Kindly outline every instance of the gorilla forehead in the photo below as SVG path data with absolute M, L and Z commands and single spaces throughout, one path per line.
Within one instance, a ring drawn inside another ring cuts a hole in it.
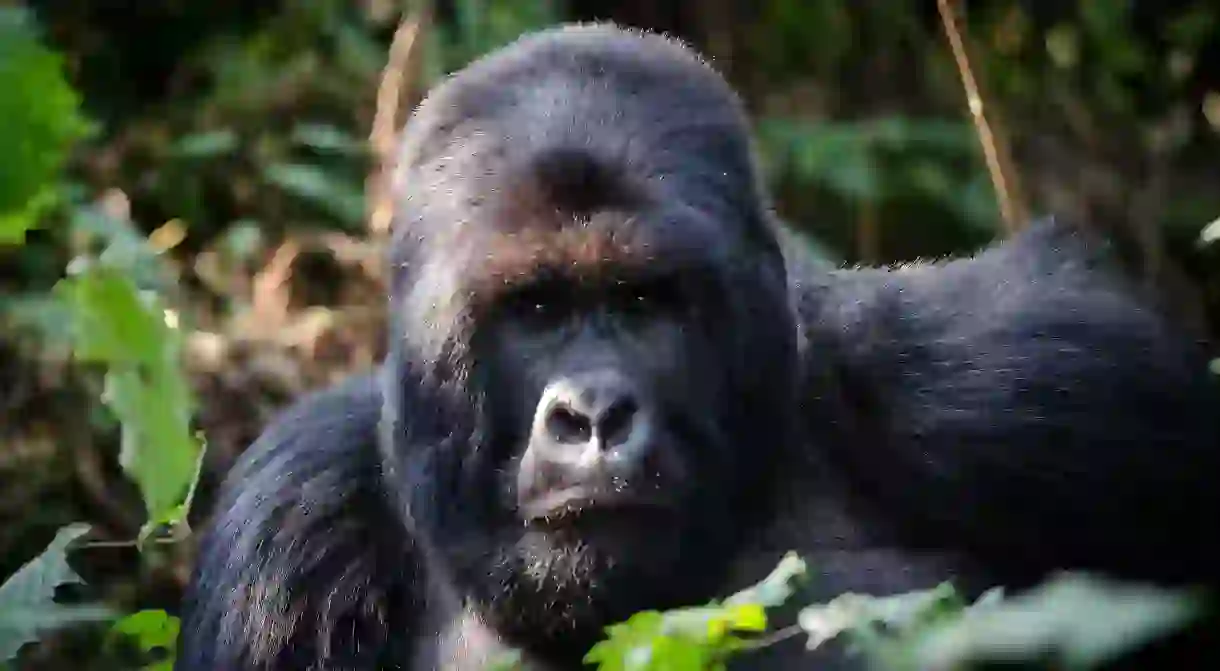
M 504 190 L 519 191 L 538 159 L 554 151 L 580 151 L 597 158 L 605 174 L 620 175 L 614 194 L 620 201 L 635 202 L 642 198 L 688 208 L 747 228 L 765 226 L 758 205 L 766 200 L 757 186 L 746 118 L 737 97 L 719 75 L 683 46 L 668 38 L 601 26 L 567 27 L 530 35 L 465 69 L 434 89 L 416 110 L 405 129 L 395 177 L 400 229 L 420 230 L 435 236 L 437 227 L 467 223 L 492 195 Z M 506 224 L 521 217 L 499 217 Z M 488 225 L 479 216 L 476 225 Z
M 630 126 L 638 133 L 663 137 L 675 130 L 699 126 L 709 131 L 704 140 L 715 138 L 741 145 L 747 120 L 736 96 L 724 80 L 693 51 L 671 38 L 601 24 L 568 26 L 529 35 L 477 61 L 432 90 L 413 115 L 400 165 L 411 166 L 443 154 L 448 138 L 464 136 L 491 123 L 497 128 L 509 127 L 524 146 L 538 146 L 538 140 L 550 140 L 558 126 L 569 126 L 574 135 L 601 136 L 606 129 Z M 639 154 L 658 154 L 658 145 L 640 147 Z M 663 108 L 654 107 L 657 101 L 665 101 Z

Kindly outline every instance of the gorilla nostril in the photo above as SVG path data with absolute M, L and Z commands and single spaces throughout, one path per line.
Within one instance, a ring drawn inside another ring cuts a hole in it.
M 628 396 L 613 403 L 603 414 L 597 424 L 598 435 L 607 446 L 614 446 L 627 441 L 631 434 L 639 407 L 636 401 Z
M 557 404 L 550 410 L 546 422 L 547 430 L 556 442 L 564 444 L 576 444 L 588 442 L 592 436 L 592 427 L 589 418 L 582 414 L 576 412 L 566 405 Z

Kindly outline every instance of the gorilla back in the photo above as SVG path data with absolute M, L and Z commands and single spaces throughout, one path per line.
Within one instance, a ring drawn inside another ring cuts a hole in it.
M 1032 581 L 1057 568 L 1088 568 L 1161 582 L 1215 582 L 1217 395 L 1202 352 L 1143 302 L 1108 265 L 1103 248 L 1059 223 L 1044 223 L 973 258 L 894 269 L 821 271 L 780 240 L 752 159 L 746 118 L 728 85 L 688 49 L 659 36 L 593 25 L 558 28 L 528 37 L 466 68 L 433 91 L 407 124 L 399 169 L 390 297 L 391 350 L 378 372 L 302 399 L 273 422 L 228 476 L 202 543 L 184 607 L 178 669 L 474 669 L 503 647 L 520 648 L 536 668 L 573 668 L 606 626 L 639 610 L 702 603 L 760 579 L 787 549 L 804 553 L 819 576 L 809 596 L 909 590 L 952 578 L 969 589 Z M 775 650 L 764 668 L 805 668 L 814 660 L 797 646 Z M 830 652 L 820 662 L 837 667 L 853 660 Z

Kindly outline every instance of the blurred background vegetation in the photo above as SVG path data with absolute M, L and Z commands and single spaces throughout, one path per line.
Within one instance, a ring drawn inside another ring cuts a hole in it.
M 65 522 L 88 520 L 97 538 L 133 539 L 144 520 L 140 494 L 118 468 L 119 429 L 99 403 L 100 377 L 69 359 L 64 318 L 49 292 L 79 250 L 147 236 L 156 254 L 131 253 L 126 263 L 139 282 L 166 292 L 180 312 L 197 420 L 209 443 L 196 510 L 205 510 L 217 478 L 271 415 L 298 394 L 371 364 L 381 355 L 381 226 L 365 204 L 376 201 L 379 153 L 389 138 L 374 132 L 379 86 L 398 105 L 398 123 L 435 80 L 525 31 L 564 20 L 608 19 L 677 34 L 706 53 L 741 92 L 756 121 L 760 154 L 782 215 L 835 263 L 884 263 L 973 251 L 1007 230 L 937 3 L 878 0 L 437 0 L 198 1 L 25 0 L 45 44 L 57 53 L 89 128 L 64 165 L 70 207 L 55 210 L 18 246 L 0 248 L 0 577 L 38 553 Z M 972 0 L 957 10 L 966 48 L 995 135 L 1014 209 L 1031 216 L 1054 214 L 1114 234 L 1132 268 L 1202 339 L 1213 340 L 1220 326 L 1220 262 L 1199 236 L 1220 214 L 1220 3 L 1212 1 Z M 173 608 L 190 565 L 190 542 L 141 558 L 132 546 L 99 547 L 82 558 L 80 569 L 101 597 L 124 608 Z M 62 634 L 24 657 L 22 669 L 111 669 L 93 633 Z M 400 64 L 401 92 L 382 88 L 389 47 L 404 12 L 420 21 L 418 36 Z M 0 158 L 0 185 L 17 182 L 34 159 L 18 153 Z M 41 88 L 34 107 L 52 115 L 72 94 Z M 0 122 L 11 113 L 0 90 Z

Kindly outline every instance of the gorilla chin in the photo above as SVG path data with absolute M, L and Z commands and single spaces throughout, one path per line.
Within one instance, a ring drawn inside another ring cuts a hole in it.
M 511 551 L 492 572 L 503 587 L 480 605 L 479 609 L 508 640 L 537 648 L 539 630 L 548 632 L 547 638 L 563 645 L 550 651 L 559 659 L 578 657 L 604 635 L 605 627 L 630 618 L 644 604 L 660 608 L 690 605 L 723 581 L 725 566 L 716 567 L 713 558 L 726 556 L 722 537 L 695 524 L 689 517 L 677 513 L 673 508 L 660 509 L 650 505 L 630 508 L 586 508 L 544 528 L 532 523 L 521 535 Z

